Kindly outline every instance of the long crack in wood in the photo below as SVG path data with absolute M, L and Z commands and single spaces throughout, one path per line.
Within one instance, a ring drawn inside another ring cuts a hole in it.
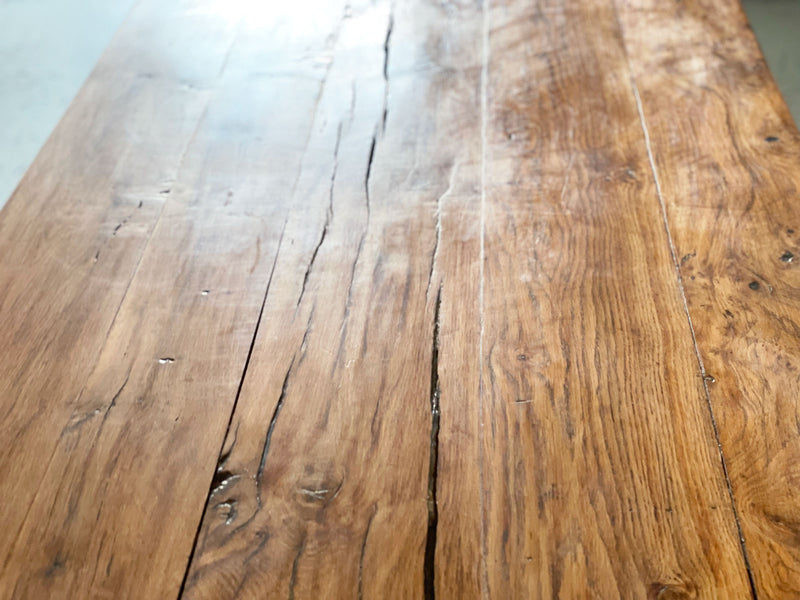
M 435 556 L 437 540 L 438 513 L 437 490 L 438 462 L 440 418 L 440 388 L 438 367 L 439 349 L 439 324 L 441 300 L 441 285 L 437 295 L 434 317 L 431 362 L 430 404 L 431 414 L 430 453 L 427 496 L 428 522 L 426 544 L 424 560 L 424 600 L 435 600 Z
M 452 192 L 454 186 L 456 170 L 458 166 L 454 161 L 450 169 L 449 183 L 447 189 L 437 198 L 436 215 L 436 222 L 435 227 L 436 235 L 434 247 L 431 256 L 428 281 L 426 289 L 426 300 L 428 299 L 431 287 L 441 239 L 442 212 L 443 202 Z
M 370 200 L 370 180 L 376 144 L 377 131 L 372 138 L 366 170 L 364 183 L 367 214 L 369 219 L 371 209 Z
M 223 445 L 223 449 L 218 459 L 217 470 L 223 469 L 229 458 L 234 448 L 238 438 L 238 434 L 240 423 L 237 423 L 236 429 L 234 431 L 234 435 L 229 447 L 225 448 Z M 227 435 L 224 443 L 227 443 Z
M 305 532 L 298 546 L 298 550 L 293 562 L 289 586 L 289 600 L 294 600 L 295 596 L 295 587 L 297 578 L 299 563 L 301 557 L 305 549 L 306 539 L 306 535 Z
M 377 512 L 377 506 L 376 506 L 369 518 L 366 527 L 361 546 L 358 573 L 358 579 L 357 600 L 363 600 L 363 569 L 367 543 L 368 538 L 372 522 Z
M 392 3 L 388 22 L 386 35 L 383 48 L 384 52 L 383 77 L 385 82 L 384 91 L 384 99 L 381 126 L 381 131 L 385 132 L 388 113 L 389 81 L 388 70 L 389 66 L 390 46 L 394 23 L 394 7 Z
M 238 404 L 255 346 L 270 290 L 288 221 L 288 213 L 282 226 L 274 259 L 270 271 L 258 316 L 251 340 L 244 366 L 226 428 L 225 435 L 218 456 L 217 466 L 211 480 L 206 498 L 206 511 L 210 504 L 217 482 L 214 481 L 221 464 L 224 465 L 227 461 L 235 443 L 238 432 L 238 424 L 234 435 L 234 439 L 229 448 L 226 455 L 225 450 L 225 445 L 230 433 L 230 429 L 237 411 Z M 196 553 L 202 527 L 205 520 L 205 514 L 198 525 L 179 590 L 178 598 L 182 598 L 190 579 L 190 569 Z M 233 531 L 232 536 L 248 524 L 254 516 L 254 514 Z M 191 578 L 193 582 L 199 574 L 195 573 Z M 257 495 L 260 510 L 260 495 Z M 297 183 L 299 178 L 295 180 L 295 187 Z M 245 584 L 243 578 L 241 585 Z
M 357 265 L 362 251 L 366 236 L 368 224 L 367 222 L 361 236 L 352 265 L 351 273 L 346 298 L 343 318 L 339 338 L 339 345 L 337 351 L 337 360 L 341 360 L 343 355 L 350 314 L 352 303 L 352 296 L 354 284 Z M 338 366 L 335 362 L 331 371 L 331 375 L 333 375 Z
M 296 357 L 296 355 L 294 355 L 284 378 L 279 398 L 270 421 L 262 451 L 259 465 L 256 476 L 256 495 L 257 505 L 260 509 L 262 505 L 261 492 L 264 471 L 267 457 L 269 452 L 272 436 L 279 416 L 284 403 L 290 378 Z
M 101 427 L 104 425 L 107 419 L 112 408 L 116 406 L 117 401 L 120 397 L 129 380 L 131 371 L 130 368 L 122 384 L 116 393 L 115 393 L 106 409 L 101 422 Z
M 317 256 L 320 249 L 324 241 L 333 216 L 333 205 L 334 191 L 338 166 L 338 154 L 341 140 L 342 130 L 342 124 L 340 121 L 337 131 L 337 135 L 334 149 L 333 164 L 329 188 L 329 201 L 326 216 L 321 235 L 312 253 L 311 258 L 305 272 L 299 296 L 296 305 L 298 308 L 305 293 L 306 286 Z
M 78 429 L 87 422 L 103 412 L 103 416 L 100 427 L 101 429 L 105 423 L 112 408 L 114 408 L 121 394 L 128 382 L 130 377 L 131 369 L 129 369 L 122 384 L 104 410 L 100 408 L 95 409 L 73 420 L 65 426 L 61 433 L 62 436 Z
M 300 351 L 301 355 L 300 364 L 305 357 L 307 348 L 308 340 L 311 331 L 311 327 L 313 320 L 314 316 L 316 307 L 316 302 L 312 306 L 302 340 L 301 339 Z

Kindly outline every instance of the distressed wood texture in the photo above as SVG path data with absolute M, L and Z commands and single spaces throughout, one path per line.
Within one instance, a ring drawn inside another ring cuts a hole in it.
M 479 593 L 480 511 L 478 456 L 478 327 L 480 164 L 480 6 L 457 9 L 422 3 L 355 3 L 338 43 L 313 133 L 313 153 L 307 155 L 297 192 L 298 200 L 288 222 L 259 331 L 206 512 L 185 591 L 186 598 L 260 597 L 269 589 L 278 597 L 411 598 L 433 593 L 434 582 L 443 596 L 466 597 Z
M 343 6 L 327 6 L 289 33 L 277 28 L 267 40 L 248 15 L 220 14 L 209 2 L 187 2 L 168 8 L 147 0 L 137 7 L 2 215 L 4 287 L 3 326 L 3 439 L 10 441 L 3 454 L 2 596 L 23 598 L 168 597 L 178 593 L 274 261 L 288 205 L 328 63 L 329 47 L 340 25 Z
M 0 216 L 0 515 L 0 598 L 708 598 L 792 598 L 800 595 L 797 363 L 800 357 L 800 222 L 793 222 L 800 139 L 735 0 L 656 0 L 296 1 L 288 3 L 140 0 Z
M 800 348 L 800 136 L 768 70 L 738 2 L 730 0 L 687 0 L 674 4 L 638 0 L 620 0 L 620 15 L 665 209 L 702 363 L 710 405 L 713 409 L 758 597 L 763 598 L 799 598 L 800 592 Z
M 733 514 L 670 251 L 613 4 L 589 1 L 529 3 L 523 0 L 508 0 L 489 12 L 488 127 L 486 143 L 484 305 L 484 521 L 490 598 L 656 597 L 740 598 L 750 593 Z

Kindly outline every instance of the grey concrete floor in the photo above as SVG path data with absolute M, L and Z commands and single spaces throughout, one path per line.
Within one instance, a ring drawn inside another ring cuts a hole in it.
M 782 92 L 796 123 L 800 125 L 800 0 L 743 0 L 742 2 L 768 64 Z
M 0 0 L 0 207 L 5 203 L 101 54 L 135 0 Z M 743 0 L 746 11 L 768 62 L 796 120 L 800 123 L 800 0 Z
M 57 123 L 133 4 L 133 0 L 0 0 L 0 207 L 5 202 Z

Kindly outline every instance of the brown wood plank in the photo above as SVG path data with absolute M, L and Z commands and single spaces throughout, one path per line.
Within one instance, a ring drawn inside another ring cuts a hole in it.
M 47 324 L 51 302 L 72 317 L 104 309 L 109 315 L 54 331 L 39 331 L 27 322 L 19 334 L 23 350 L 37 342 L 55 354 L 36 369 L 17 371 L 17 413 L 3 420 L 20 443 L 5 459 L 12 464 L 3 481 L 3 496 L 16 498 L 4 515 L 3 597 L 170 597 L 178 592 L 255 329 L 329 60 L 328 47 L 343 17 L 343 6 L 328 5 L 309 20 L 300 5 L 273 10 L 271 36 L 253 14 L 216 12 L 211 3 L 189 2 L 167 11 L 157 2 L 143 2 L 125 25 L 68 116 L 3 214 L 3 232 L 33 216 L 22 200 L 46 194 L 53 178 L 44 175 L 63 166 L 86 179 L 83 196 L 71 196 L 60 207 L 43 200 L 54 235 L 31 239 L 55 258 L 30 268 L 29 279 L 21 277 L 7 254 L 2 259 L 7 278 L 33 285 L 39 294 L 30 305 L 7 295 L 8 315 L 28 310 Z M 61 286 L 73 289 L 73 261 L 92 265 L 99 239 L 104 243 L 96 262 L 117 261 L 76 281 L 99 296 L 90 299 L 79 293 L 71 306 L 60 307 Z M 81 137 L 86 123 L 98 139 L 71 161 L 70 140 Z M 53 385 L 76 381 L 62 396 L 45 396 L 38 377 L 45 368 Z M 103 99 L 118 86 L 133 85 L 127 80 L 146 81 L 143 94 Z M 152 223 L 134 221 L 139 199 L 154 205 Z M 128 187 L 148 180 L 151 161 L 156 179 L 145 191 L 130 194 Z M 101 159 L 121 154 L 120 165 L 102 160 L 97 176 L 90 171 L 96 151 Z M 119 186 L 126 192 L 121 208 L 104 198 Z M 71 356 L 68 344 L 89 344 L 94 354 Z M 161 34 L 143 52 L 141 39 L 155 27 Z M 106 310 L 108 288 L 120 291 L 111 312 Z M 285 19 L 305 25 L 290 32 L 279 26 Z M 19 460 L 39 463 L 25 472 L 13 463 Z M 123 212 L 115 226 L 102 226 L 114 212 Z M 129 237 L 133 239 L 114 253 L 114 241 Z M 181 110 L 194 117 L 189 128 L 181 116 Z M 147 243 L 133 243 L 149 232 Z M 121 67 L 137 65 L 133 74 Z
M 797 598 L 800 594 L 800 504 L 798 498 L 800 443 L 797 401 L 800 394 L 800 210 L 798 201 L 800 136 L 770 74 L 738 1 L 685 0 L 678 4 L 632 0 L 620 0 L 619 9 L 635 81 L 638 90 L 678 264 L 704 370 L 709 401 L 714 413 L 758 596 L 762 598 Z
M 252 357 L 209 501 L 184 597 L 412 598 L 435 592 L 448 598 L 479 596 L 480 520 L 477 409 L 478 375 L 479 139 L 480 8 L 410 3 L 355 3 L 336 50 L 313 141 L 316 154 L 308 154 L 298 190 L 298 203 L 288 223 Z
M 144 7 L 132 16 L 138 31 L 124 30 L 117 36 L 0 214 L 0 387 L 3 403 L 0 436 L 7 450 L 0 454 L 0 478 L 4 497 L 15 500 L 3 503 L 3 526 L 0 530 L 0 565 L 6 564 L 22 523 L 75 400 L 99 354 L 167 196 L 161 192 L 172 186 L 188 141 L 198 123 L 208 98 L 205 89 L 219 70 L 231 38 L 230 28 L 204 18 L 196 20 L 195 29 L 213 41 L 199 51 L 197 66 L 177 55 L 173 63 L 162 63 L 145 53 L 132 62 L 137 34 L 148 37 L 155 55 L 162 53 L 169 43 L 183 41 L 174 26 L 182 11 L 162 10 L 158 19 Z M 186 72 L 181 81 L 175 73 Z M 146 146 L 149 152 L 136 152 Z
M 639 598 L 652 597 L 743 598 L 750 592 L 731 506 L 673 265 L 613 5 L 589 0 L 562 2 L 493 1 L 490 11 L 483 308 L 484 394 L 484 498 L 489 598 Z

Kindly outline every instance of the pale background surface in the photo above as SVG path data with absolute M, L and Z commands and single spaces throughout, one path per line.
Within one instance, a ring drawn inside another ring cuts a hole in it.
M 135 0 L 0 0 L 0 207 L 4 204 L 80 87 Z M 744 0 L 744 5 L 768 62 L 796 120 L 800 120 L 800 0 Z
M 133 4 L 133 0 L 0 0 L 0 207 L 4 204 L 95 64 Z
M 800 0 L 744 0 L 743 4 L 771 70 L 778 83 L 796 122 L 800 124 Z

